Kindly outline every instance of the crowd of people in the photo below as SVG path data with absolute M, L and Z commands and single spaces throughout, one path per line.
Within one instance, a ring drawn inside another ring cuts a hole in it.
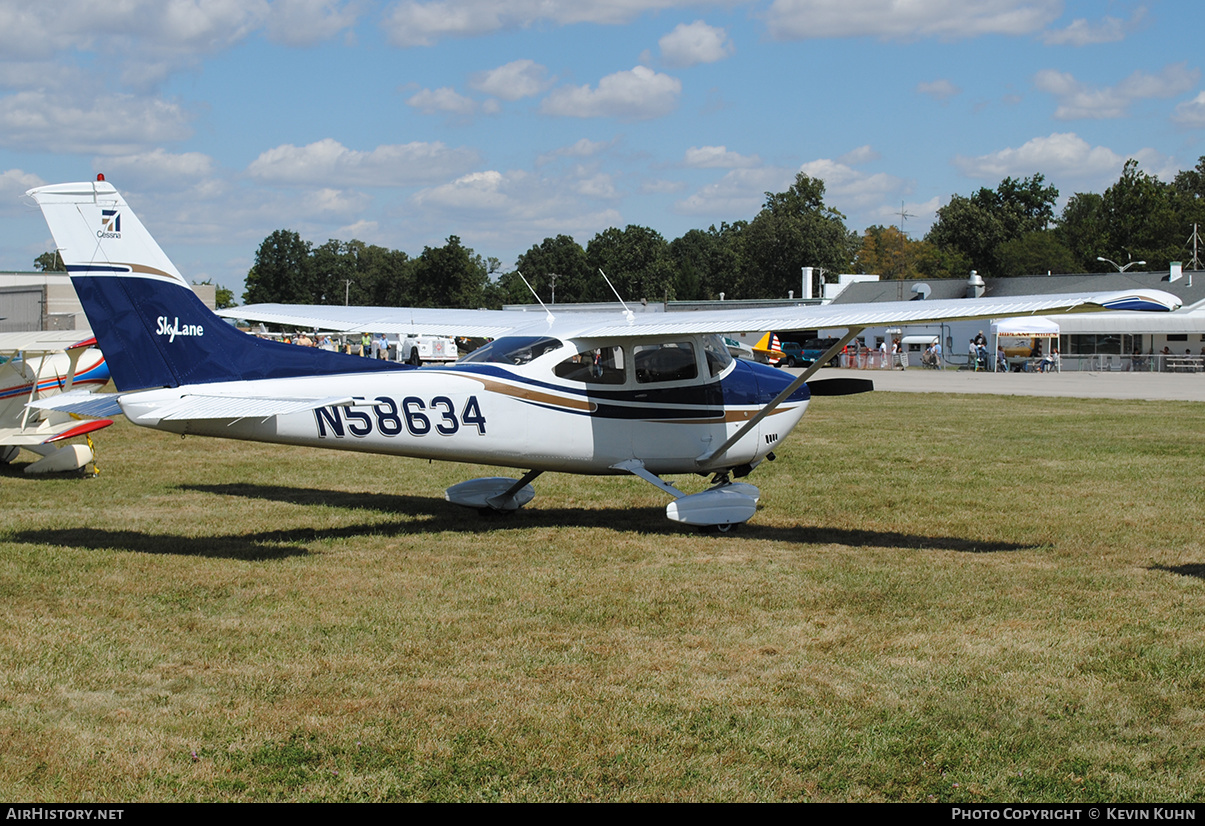
M 284 343 L 307 347 L 314 347 L 330 351 L 342 352 L 347 354 L 386 360 L 390 359 L 390 346 L 387 338 L 383 333 L 373 337 L 370 333 L 363 333 L 357 342 L 353 337 L 349 337 L 338 343 L 329 335 L 311 337 L 306 331 L 294 335 L 285 334 L 281 339 Z

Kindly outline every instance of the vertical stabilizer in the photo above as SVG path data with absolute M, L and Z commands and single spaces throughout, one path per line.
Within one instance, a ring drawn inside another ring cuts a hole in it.
M 400 365 L 258 339 L 238 331 L 206 308 L 111 183 L 101 181 L 53 185 L 30 190 L 27 194 L 40 206 L 119 391 L 216 382 L 403 369 Z

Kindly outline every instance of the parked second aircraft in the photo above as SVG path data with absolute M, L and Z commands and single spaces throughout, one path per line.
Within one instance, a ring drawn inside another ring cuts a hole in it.
M 94 348 L 95 340 L 88 334 L 74 331 L 0 333 L 0 463 L 13 462 L 23 448 L 38 455 L 39 459 L 25 466 L 25 473 L 72 471 L 84 468 L 95 459 L 90 444 L 67 443 L 68 439 L 83 436 L 112 424 L 110 419 L 80 420 L 62 412 L 41 411 L 27 406 L 70 390 L 94 389 L 108 383 L 109 375 L 103 356 Z

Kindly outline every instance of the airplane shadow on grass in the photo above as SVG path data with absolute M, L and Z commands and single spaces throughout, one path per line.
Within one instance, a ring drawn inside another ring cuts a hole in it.
M 239 483 L 218 485 L 180 485 L 179 490 L 307 506 L 318 506 L 406 515 L 405 519 L 383 522 L 370 522 L 320 529 L 301 527 L 233 535 L 192 536 L 87 527 L 16 531 L 0 541 L 143 553 L 261 561 L 279 560 L 309 554 L 308 544 L 369 536 L 404 536 L 438 532 L 469 533 L 563 527 L 632 530 L 649 535 L 686 536 L 692 529 L 668 521 L 661 507 L 624 507 L 619 521 L 616 509 L 528 508 L 512 514 L 479 517 L 440 499 L 392 494 Z M 725 541 L 766 540 L 799 544 L 940 550 L 970 553 L 997 553 L 1033 549 L 1036 545 L 908 534 L 899 532 L 798 525 L 789 527 L 747 524 Z
M 646 534 L 680 536 L 691 532 L 693 528 L 668 521 L 663 507 L 621 507 L 622 519 L 616 520 L 617 509 L 555 508 L 528 507 L 510 514 L 487 514 L 480 518 L 441 499 L 384 493 L 339 491 L 285 486 L 239 483 L 216 485 L 182 485 L 179 489 L 302 505 L 313 505 L 406 514 L 414 520 L 392 525 L 373 525 L 368 532 L 377 534 L 395 527 L 397 534 L 437 531 L 476 533 L 490 531 L 542 527 L 593 528 L 631 530 Z M 739 526 L 734 536 L 811 545 L 832 544 L 860 547 L 912 548 L 977 553 L 1014 551 L 1032 549 L 1039 545 L 975 540 L 956 537 L 925 536 L 888 531 L 830 528 L 819 526 L 769 526 L 752 522 Z
M 1181 565 L 1167 566 L 1158 564 L 1150 566 L 1149 570 L 1158 571 L 1192 577 L 1200 579 L 1205 579 L 1205 564 L 1195 563 Z

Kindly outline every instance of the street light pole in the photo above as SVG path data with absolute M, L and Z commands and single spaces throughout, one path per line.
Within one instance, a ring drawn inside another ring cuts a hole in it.
M 1123 266 L 1112 260 L 1099 256 L 1095 259 L 1100 262 L 1108 263 L 1117 268 L 1118 272 L 1124 272 L 1134 265 L 1145 265 L 1146 261 L 1132 261 Z

